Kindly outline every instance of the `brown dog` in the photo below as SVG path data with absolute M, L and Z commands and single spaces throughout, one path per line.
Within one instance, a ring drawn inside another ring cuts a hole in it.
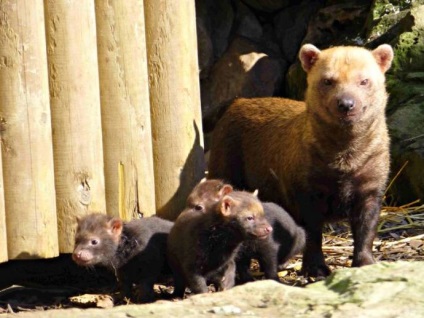
M 389 166 L 389 138 L 386 125 L 385 110 L 387 99 L 384 73 L 390 68 L 394 50 L 388 45 L 382 45 L 371 51 L 357 47 L 336 47 L 321 51 L 311 44 L 305 44 L 299 54 L 303 69 L 307 72 L 308 85 L 305 103 L 282 98 L 257 98 L 235 100 L 214 129 L 209 166 L 209 178 L 223 178 L 238 188 L 259 189 L 261 199 L 275 202 L 288 210 L 307 232 L 307 242 L 303 259 L 303 273 L 313 276 L 326 276 L 331 272 L 325 263 L 321 245 L 323 223 L 348 218 L 353 232 L 354 244 L 353 267 L 374 263 L 372 248 L 384 189 L 388 178 Z

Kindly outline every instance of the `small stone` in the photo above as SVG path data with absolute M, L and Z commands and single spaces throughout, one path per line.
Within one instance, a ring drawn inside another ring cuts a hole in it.
M 414 249 L 418 249 L 422 248 L 423 244 L 423 241 L 421 240 L 412 240 L 409 242 L 409 246 Z
M 242 310 L 239 308 L 235 306 L 231 305 L 228 305 L 224 306 L 214 307 L 208 312 L 221 315 L 237 315 L 242 313 Z
M 69 298 L 69 299 L 73 304 L 84 307 L 110 308 L 114 307 L 113 299 L 110 295 L 100 294 L 83 294 L 85 295 L 74 296 Z
M 278 272 L 278 277 L 280 278 L 284 277 L 288 275 L 288 272 L 289 271 L 286 270 Z

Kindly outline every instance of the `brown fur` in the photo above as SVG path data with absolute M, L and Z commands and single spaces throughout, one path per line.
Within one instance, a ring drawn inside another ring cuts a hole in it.
M 187 199 L 185 211 L 190 210 L 201 212 L 207 211 L 225 195 L 233 191 L 232 185 L 226 184 L 221 180 L 213 179 L 215 180 L 207 180 L 203 179 L 196 185 L 190 194 Z
M 151 217 L 123 222 L 120 218 L 107 216 L 103 214 L 92 213 L 79 220 L 75 238 L 75 246 L 72 257 L 77 264 L 84 267 L 103 266 L 115 273 L 118 279 L 121 291 L 121 298 L 132 298 L 132 283 L 136 284 L 141 293 L 140 302 L 153 302 L 155 298 L 153 285 L 160 281 L 162 277 L 170 276 L 170 270 L 166 261 L 166 248 L 167 238 L 173 224 L 172 222 L 155 217 Z
M 389 169 L 389 139 L 385 118 L 385 108 L 387 100 L 384 74 L 390 66 L 394 54 L 390 46 L 383 45 L 372 51 L 357 47 L 337 47 L 321 51 L 307 43 L 301 49 L 299 57 L 307 74 L 308 87 L 305 102 L 279 98 L 238 99 L 230 107 L 214 129 L 209 166 L 209 178 L 222 178 L 239 188 L 252 189 L 258 188 L 261 199 L 276 202 L 286 209 L 304 226 L 307 233 L 307 243 L 303 260 L 303 271 L 311 276 L 329 275 L 329 269 L 325 264 L 321 246 L 323 222 L 349 218 L 354 238 L 353 267 L 374 263 L 371 251 L 383 192 L 387 181 Z
M 174 273 L 174 295 L 181 298 L 187 285 L 193 293 L 203 293 L 208 291 L 207 281 L 211 281 L 219 290 L 231 288 L 234 284 L 235 270 L 235 257 L 243 241 L 254 239 L 266 239 L 273 229 L 266 220 L 262 205 L 256 197 L 246 192 L 233 191 L 223 197 L 203 212 L 192 210 L 186 211 L 177 218 L 168 238 L 167 250 L 169 262 Z
M 236 267 L 239 283 L 253 281 L 253 276 L 249 273 L 251 258 L 257 259 L 264 274 L 265 278 L 279 281 L 278 274 L 278 268 L 284 268 L 288 260 L 296 254 L 303 250 L 305 242 L 305 233 L 303 229 L 294 222 L 292 218 L 286 211 L 276 204 L 268 202 L 261 202 L 263 207 L 265 218 L 272 227 L 274 232 L 263 240 L 251 240 L 244 242 L 240 250 L 236 259 Z M 232 186 L 218 179 L 210 179 L 206 180 L 202 180 L 192 191 L 189 197 L 185 211 L 189 210 L 201 213 L 205 211 L 210 210 L 211 206 L 224 196 L 232 191 Z

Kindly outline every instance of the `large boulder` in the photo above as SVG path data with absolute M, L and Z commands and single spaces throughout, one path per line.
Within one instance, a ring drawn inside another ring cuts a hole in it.
M 236 9 L 236 13 L 234 21 L 234 25 L 233 29 L 236 31 L 234 33 L 239 36 L 247 38 L 256 41 L 260 42 L 263 35 L 262 27 L 255 14 L 240 0 L 236 0 L 235 3 Z
M 321 6 L 320 1 L 310 2 L 305 1 L 290 7 L 278 13 L 273 20 L 274 22 L 274 27 L 278 43 L 281 49 L 283 58 L 290 64 L 294 62 L 297 56 L 298 49 L 307 31 L 309 21 L 311 17 Z
M 362 45 L 366 42 L 361 36 L 362 31 L 370 9 L 370 1 L 345 1 L 329 5 L 322 8 L 315 14 L 310 19 L 307 33 L 302 42 L 303 43 L 311 43 L 322 49 L 337 45 Z
M 282 64 L 280 60 L 269 56 L 261 45 L 246 38 L 242 37 L 236 37 L 231 44 L 225 53 L 212 68 L 209 78 L 202 83 L 201 92 L 204 127 L 206 132 L 210 131 L 213 127 L 221 112 L 234 98 L 239 97 L 271 96 L 281 83 L 282 75 Z
M 211 38 L 207 27 L 205 22 L 203 18 L 200 17 L 196 19 L 197 36 L 198 50 L 199 76 L 200 80 L 201 80 L 207 77 L 213 64 L 214 60 L 213 46 Z
M 278 11 L 292 4 L 297 2 L 297 0 L 244 0 L 245 4 L 246 3 L 253 8 L 260 11 L 269 12 L 273 12 Z
M 196 18 L 202 20 L 202 25 L 209 36 L 212 43 L 214 60 L 219 58 L 227 48 L 229 42 L 230 34 L 233 23 L 234 15 L 234 11 L 230 1 L 226 0 L 196 0 Z
M 393 189 L 390 189 L 390 193 L 394 196 L 396 201 L 409 202 L 415 201 L 418 198 L 424 199 L 424 129 L 423 125 L 424 121 L 424 97 L 422 96 L 411 97 L 389 115 L 388 121 L 392 142 L 392 165 L 393 173 L 397 172 L 406 162 L 407 164 L 397 180 L 393 184 Z M 421 73 L 422 86 L 424 86 L 424 73 Z M 424 91 L 424 87 L 420 88 Z
M 383 43 L 389 43 L 394 47 L 395 55 L 392 67 L 387 74 L 387 85 L 390 96 L 388 106 L 388 121 L 392 144 L 392 175 L 396 174 L 403 165 L 407 162 L 406 166 L 393 185 L 389 192 L 395 202 L 400 203 L 406 203 L 424 198 L 424 99 L 423 95 L 424 87 L 424 1 L 394 1 L 376 0 L 370 13 L 371 19 L 366 27 L 368 31 L 368 42 L 373 46 Z
M 224 292 L 196 295 L 185 300 L 176 302 L 162 301 L 146 305 L 132 305 L 120 306 L 110 309 L 75 309 L 43 311 L 42 316 L 47 318 L 52 317 L 74 318 L 83 317 L 169 317 L 213 317 L 217 316 L 266 317 L 277 317 L 322 318 L 326 317 L 341 318 L 374 317 L 378 318 L 405 317 L 411 318 L 424 317 L 424 277 L 424 262 L 397 262 L 395 263 L 381 263 L 360 268 L 352 268 L 336 271 L 327 280 L 310 285 L 305 288 L 287 286 L 270 280 L 260 281 L 236 287 Z M 14 317 L 38 318 L 41 312 L 17 313 Z

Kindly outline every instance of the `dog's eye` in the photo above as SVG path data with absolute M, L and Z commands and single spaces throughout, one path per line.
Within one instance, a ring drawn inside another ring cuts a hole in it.
M 90 244 L 94 246 L 99 244 L 99 240 L 97 239 L 92 239 L 90 242 Z
M 330 79 L 324 79 L 323 82 L 325 86 L 331 86 L 333 83 L 334 82 Z
M 255 219 L 254 216 L 249 216 L 245 218 L 249 221 L 253 221 Z
M 194 208 L 196 211 L 202 211 L 204 209 L 203 206 L 198 204 L 199 205 L 195 205 Z
M 362 86 L 364 86 L 368 84 L 369 80 L 367 79 L 365 79 L 361 81 L 360 84 Z

